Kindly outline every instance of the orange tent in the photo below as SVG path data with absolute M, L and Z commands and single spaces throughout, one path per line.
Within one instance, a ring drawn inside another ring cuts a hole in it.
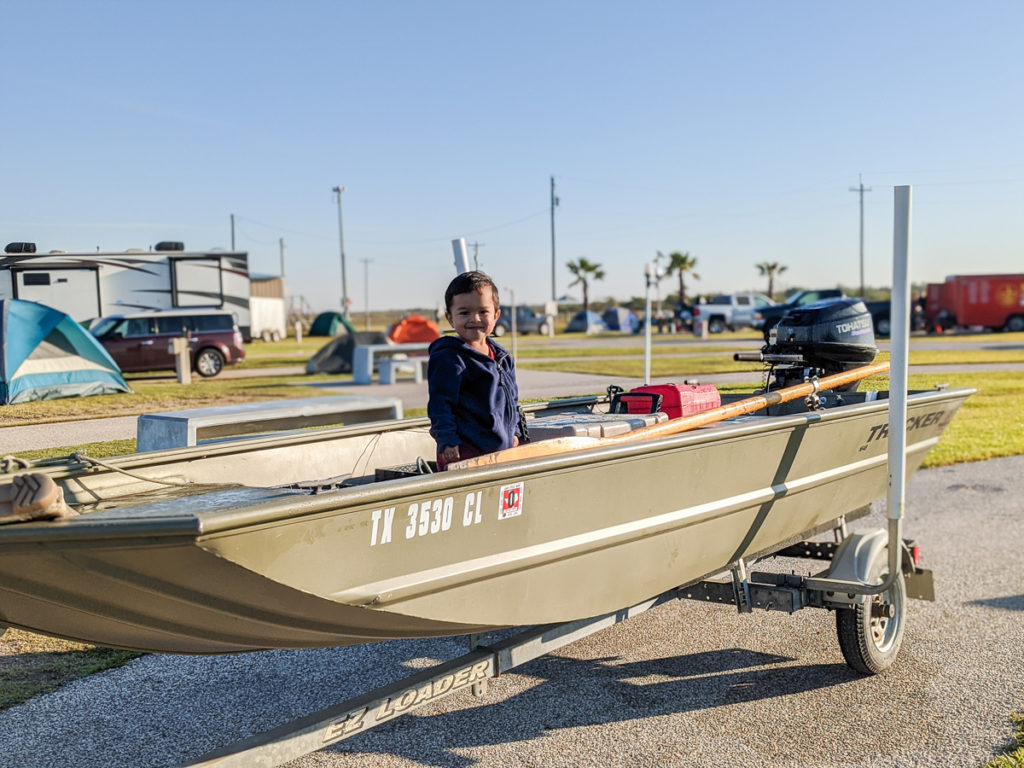
M 404 318 L 390 329 L 388 336 L 394 343 L 425 342 L 430 342 L 440 337 L 441 333 L 436 323 L 416 314 L 411 314 Z

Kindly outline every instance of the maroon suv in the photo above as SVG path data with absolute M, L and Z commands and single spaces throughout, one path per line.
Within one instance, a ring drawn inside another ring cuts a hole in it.
M 176 337 L 187 336 L 189 340 L 193 369 L 205 377 L 216 376 L 226 364 L 236 364 L 244 359 L 243 338 L 232 314 L 221 310 L 170 310 L 162 312 L 145 312 L 104 317 L 92 324 L 90 330 L 124 372 L 166 370 L 175 370 L 175 359 L 172 349 L 172 340 Z

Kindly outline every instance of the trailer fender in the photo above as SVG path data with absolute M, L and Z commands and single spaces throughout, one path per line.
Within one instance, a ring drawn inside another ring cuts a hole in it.
M 826 578 L 865 583 L 869 581 L 872 566 L 876 558 L 887 559 L 888 531 L 881 528 L 872 531 L 855 533 L 848 537 L 838 546 L 827 574 Z M 825 600 L 827 604 L 855 605 L 865 602 L 870 596 L 842 593 L 825 593 Z

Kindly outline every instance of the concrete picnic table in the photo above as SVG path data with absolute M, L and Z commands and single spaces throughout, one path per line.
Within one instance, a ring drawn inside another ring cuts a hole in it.
M 426 342 L 409 342 L 411 343 L 358 345 L 354 348 L 353 361 L 353 384 L 371 384 L 374 370 L 374 359 L 378 356 L 387 356 L 404 355 L 427 352 L 430 345 Z

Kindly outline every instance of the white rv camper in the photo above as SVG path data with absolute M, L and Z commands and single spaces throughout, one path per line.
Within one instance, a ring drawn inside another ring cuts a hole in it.
M 102 316 L 144 310 L 159 310 L 196 307 L 224 309 L 233 312 L 244 337 L 250 338 L 250 287 L 247 252 L 185 251 L 182 242 L 160 242 L 150 251 L 78 253 L 55 252 L 37 254 L 33 243 L 10 243 L 0 257 L 0 299 L 15 298 L 41 303 L 64 312 L 79 322 Z

